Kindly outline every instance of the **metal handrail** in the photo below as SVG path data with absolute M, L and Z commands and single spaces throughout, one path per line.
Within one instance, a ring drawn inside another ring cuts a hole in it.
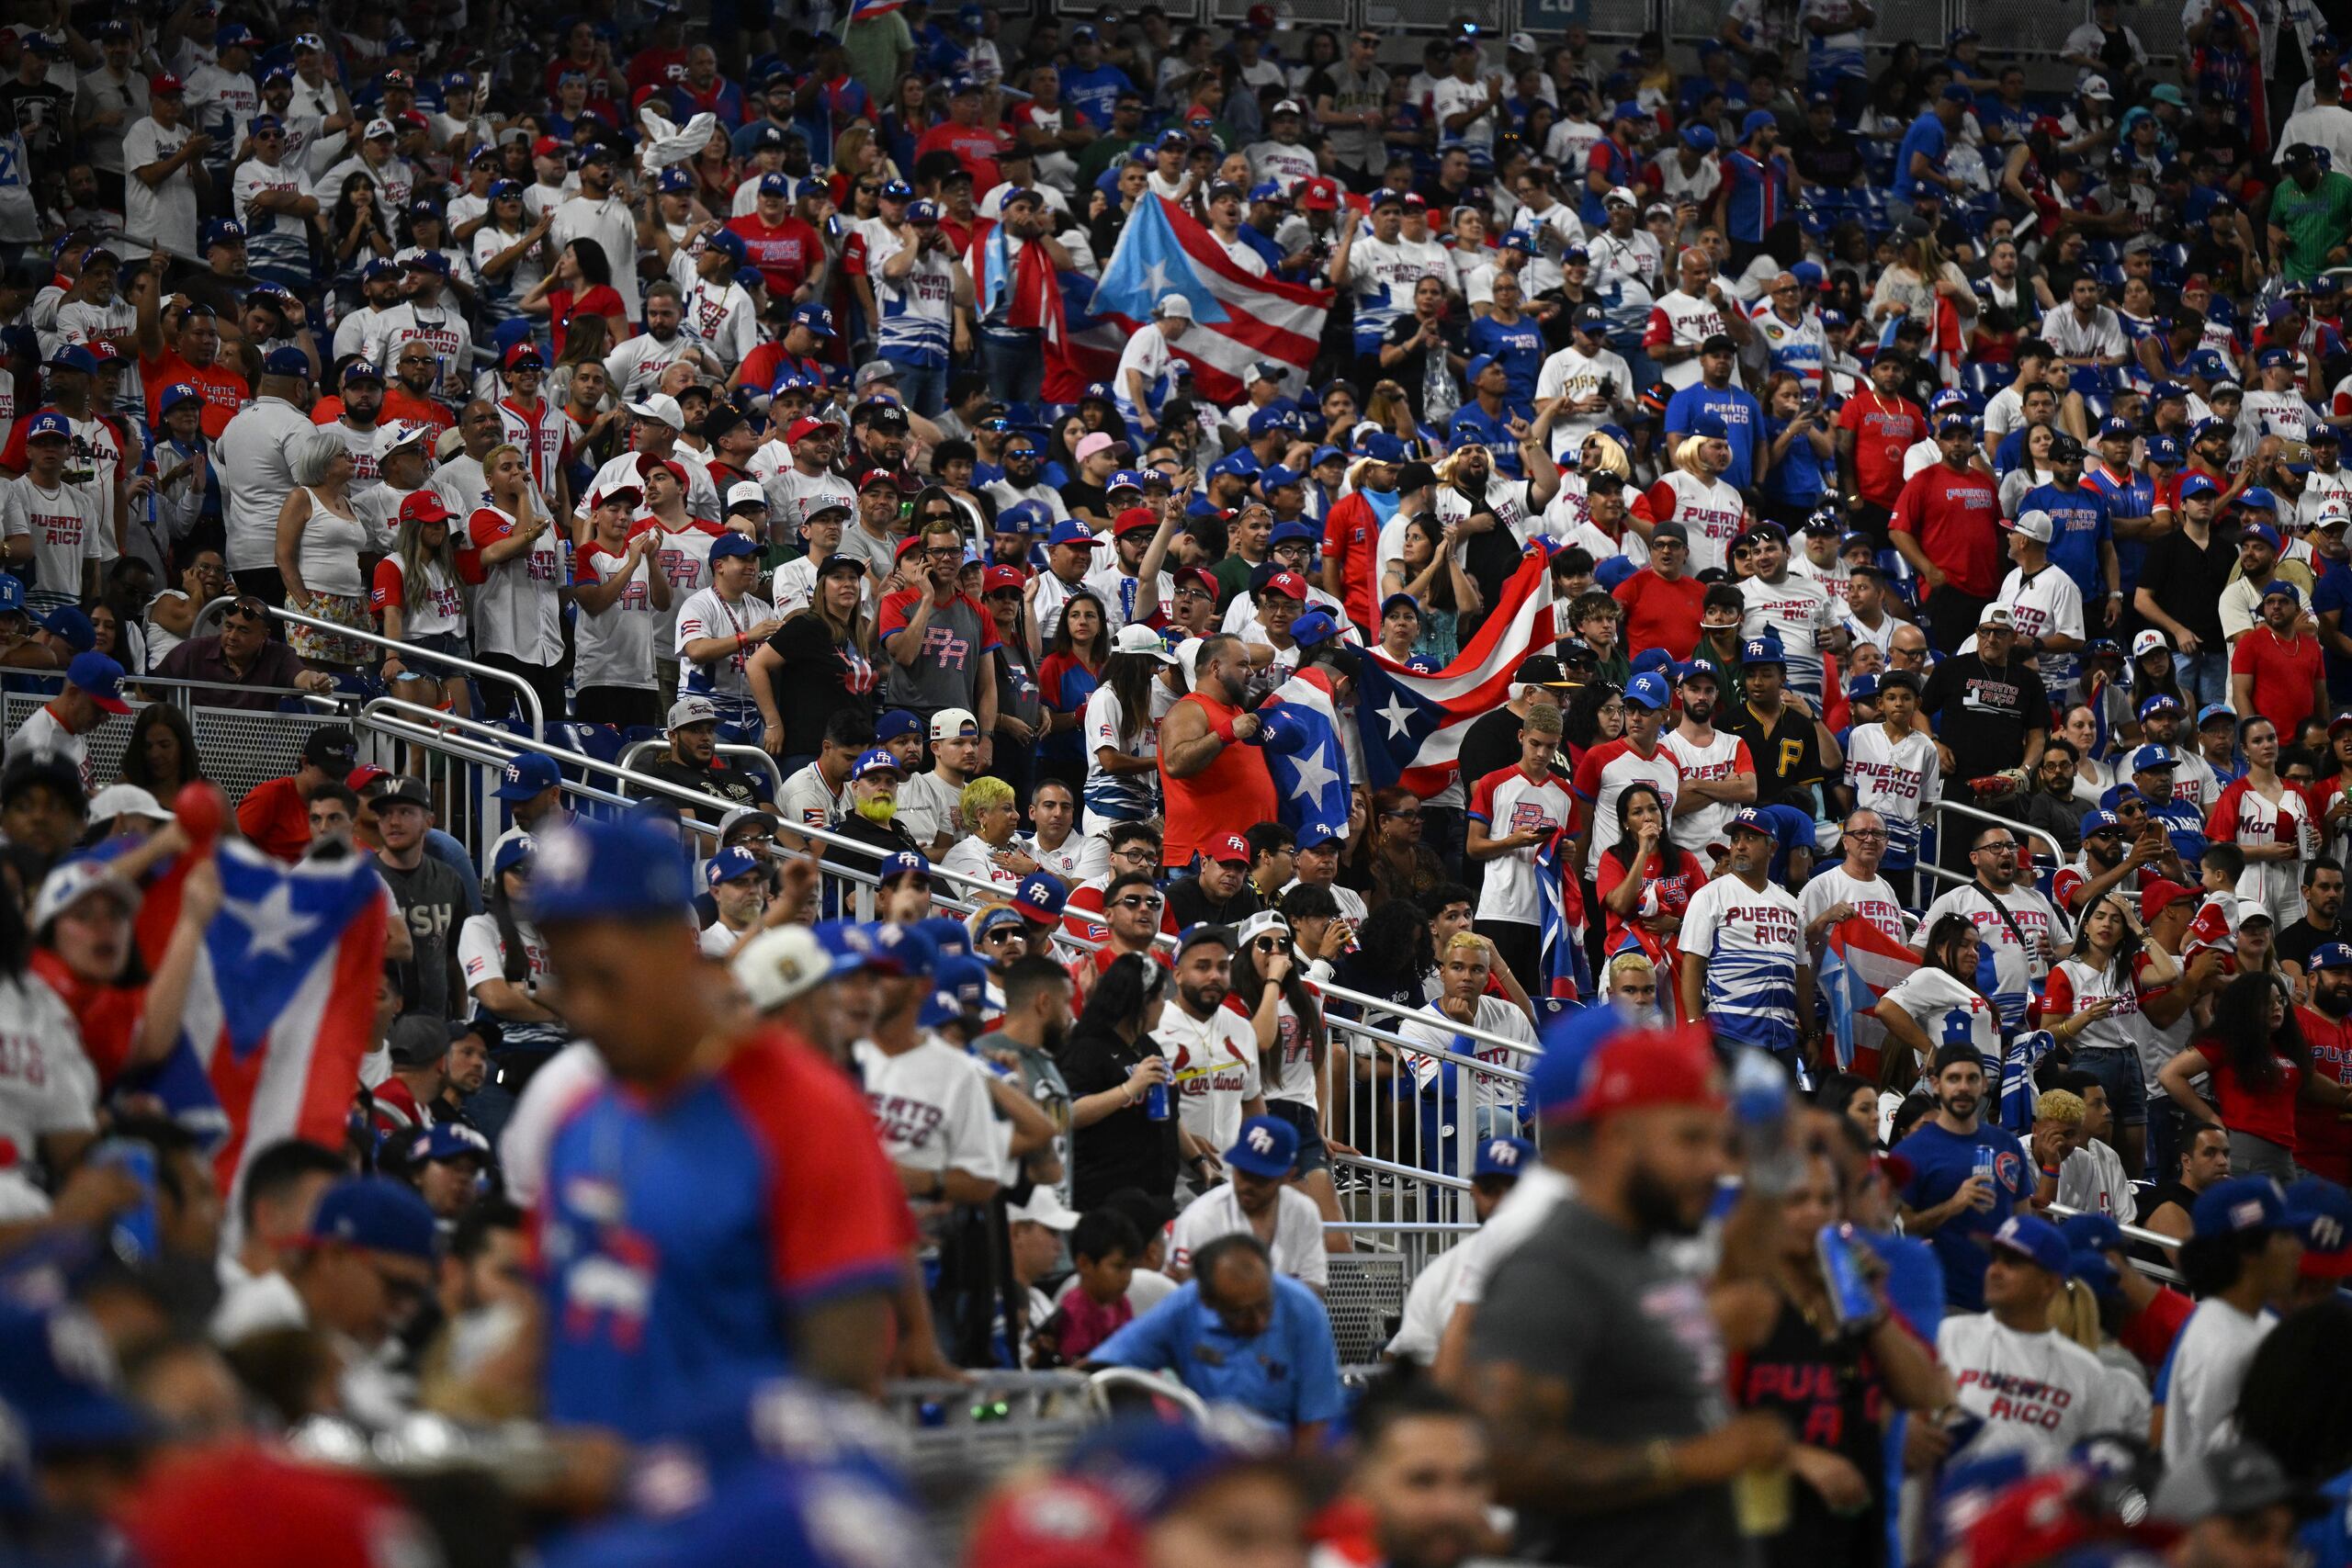
M 534 739 L 545 739 L 545 715 L 537 692 L 520 677 L 461 656 L 417 648 L 369 632 L 357 630 L 281 607 L 269 606 L 269 613 L 281 620 L 365 643 L 422 661 L 435 662 L 509 684 L 521 693 L 529 714 Z
M 2067 858 L 2061 845 L 2045 832 L 2031 828 L 2018 820 L 1984 811 L 1980 807 L 1965 806 L 1942 797 L 1934 801 L 1923 803 L 1923 807 L 1932 808 L 1940 814 L 1948 812 L 1976 819 L 1989 825 L 2001 827 L 2017 833 L 2030 835 L 2049 845 L 2053 857 L 2063 865 Z
M 2118 1228 L 2125 1240 L 2146 1246 L 2153 1246 L 2168 1251 L 2179 1247 L 2183 1238 L 2171 1236 L 2139 1226 L 2119 1223 Z M 2128 1255 L 2127 1258 L 2142 1274 L 2172 1284 L 2181 1284 L 2182 1277 L 2175 1269 Z M 2086 1212 L 2052 1201 L 2043 1213 L 2064 1218 L 2075 1217 Z
M 714 746 L 714 753 L 722 756 L 756 758 L 773 782 L 774 790 L 780 795 L 786 781 L 779 764 L 775 758 L 760 747 L 740 743 L 720 743 Z M 649 739 L 629 744 L 623 749 L 617 760 L 621 766 L 633 768 L 639 756 L 646 751 L 665 750 L 667 742 L 657 739 Z

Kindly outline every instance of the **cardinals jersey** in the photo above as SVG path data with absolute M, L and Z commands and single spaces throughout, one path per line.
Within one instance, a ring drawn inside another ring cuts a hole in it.
M 857 1291 L 889 1289 L 914 1233 L 906 1202 L 850 1081 L 795 1037 L 771 1031 L 748 1040 L 715 1072 L 660 1100 L 602 1085 L 570 1116 L 553 1138 L 533 1236 L 547 1303 L 546 1409 L 550 1420 L 605 1427 L 638 1442 L 683 1433 L 740 1404 L 753 1383 L 789 1370 L 795 1357 L 789 1309 Z

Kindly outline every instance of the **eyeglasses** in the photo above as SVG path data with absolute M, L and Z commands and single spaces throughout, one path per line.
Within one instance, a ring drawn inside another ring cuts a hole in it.
M 1157 847 L 1143 843 L 1137 843 L 1110 852 L 1110 859 L 1130 860 L 1142 863 L 1150 863 L 1157 861 L 1159 852 Z
M 1283 938 L 1273 936 L 1263 936 L 1254 940 L 1251 945 L 1255 951 L 1271 953 L 1280 951 L 1284 944 Z
M 927 558 L 936 560 L 961 560 L 964 553 L 960 547 L 948 547 L 944 548 L 926 548 L 923 553 Z
M 2018 842 L 2012 840 L 1978 845 L 1972 852 L 1979 853 L 1991 852 L 2014 852 L 2019 848 Z
M 1883 840 L 1889 836 L 1885 829 L 1846 829 L 1843 836 L 1849 839 L 1867 840 Z
M 1158 896 L 1131 896 L 1114 901 L 1113 908 L 1137 909 L 1148 911 L 1157 910 L 1163 907 L 1164 900 Z
M 952 524 L 960 522 L 960 515 L 957 510 L 951 508 L 946 510 L 934 510 L 927 511 L 922 514 L 919 520 L 924 523 L 943 522 Z
M 1421 811 L 1418 808 L 1389 810 L 1383 815 L 1388 818 L 1397 819 L 1418 819 L 1421 815 Z
M 854 187 L 854 194 L 863 195 L 879 195 L 881 187 L 877 185 L 868 184 L 862 184 Z
M 1008 942 L 1021 940 L 1023 933 L 1008 928 L 1002 928 L 985 932 L 980 940 L 984 942 Z

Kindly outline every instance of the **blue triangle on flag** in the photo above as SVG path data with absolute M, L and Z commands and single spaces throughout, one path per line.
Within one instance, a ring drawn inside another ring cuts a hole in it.
M 222 907 L 207 928 L 206 938 L 232 1052 L 242 1055 L 259 1045 L 356 916 L 383 895 L 383 885 L 365 858 L 290 868 L 243 845 L 224 845 L 217 857 L 223 892 Z

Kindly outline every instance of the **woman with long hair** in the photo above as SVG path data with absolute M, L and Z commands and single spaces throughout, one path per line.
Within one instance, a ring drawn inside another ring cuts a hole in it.
M 1457 528 L 1426 510 L 1406 520 L 1401 530 L 1398 559 L 1384 564 L 1382 601 L 1400 592 L 1412 598 L 1420 608 L 1420 628 L 1412 652 L 1436 659 L 1442 666 L 1450 663 L 1460 651 L 1459 616 L 1478 615 L 1483 609 L 1483 599 L 1476 581 L 1464 570 L 1455 547 Z
M 2072 797 L 2086 812 L 2098 808 L 2098 803 L 2107 790 L 2120 782 L 2113 765 L 2092 755 L 2098 743 L 2098 718 L 2091 707 L 2078 704 L 2066 710 L 2060 732 L 2076 750 L 2075 774 Z
M 121 781 L 147 790 L 168 808 L 184 785 L 206 779 L 193 730 L 184 712 L 170 703 L 153 703 L 141 708 L 134 716 L 121 762 Z
M 914 169 L 916 146 L 924 133 L 942 121 L 947 99 L 944 85 L 934 96 L 924 74 L 910 70 L 897 80 L 887 98 L 888 107 L 882 111 L 880 126 L 883 140 L 893 164 L 901 170 Z
M 1322 1108 L 1332 1101 L 1326 1024 L 1294 943 L 1292 928 L 1282 915 L 1269 909 L 1248 918 L 1237 931 L 1238 944 L 1231 964 L 1231 994 L 1249 1013 L 1257 1034 L 1261 1079 L 1268 1113 L 1291 1124 L 1299 1135 L 1300 1158 L 1293 1182 L 1313 1200 L 1327 1224 L 1343 1220 L 1329 1165 L 1329 1146 L 1335 1140 Z M 1324 1238 L 1326 1251 L 1352 1250 L 1348 1232 L 1326 1228 Z
M 2275 930 L 2284 930 L 2302 919 L 2304 907 L 2300 886 L 2300 864 L 2322 852 L 2321 835 L 2306 795 L 2284 783 L 2278 773 L 2279 736 L 2274 721 L 2258 714 L 2248 714 L 2238 720 L 2238 750 L 2245 760 L 2246 773 L 2225 786 L 2206 818 L 2205 833 L 2210 843 L 2235 843 L 2245 858 L 2245 869 L 2236 886 L 2238 899 L 2269 912 Z
M 1117 823 L 1146 820 L 1159 812 L 1156 725 L 1151 709 L 1155 680 L 1168 660 L 1151 651 L 1114 652 L 1106 659 L 1097 685 L 1086 699 L 1079 735 L 1088 759 L 1084 784 L 1082 831 L 1091 836 Z
M 1079 790 L 1091 770 L 1080 733 L 1091 697 L 1103 681 L 1112 651 L 1104 607 L 1099 596 L 1088 589 L 1070 592 L 1036 673 L 1040 697 L 1047 721 L 1047 736 L 1036 745 L 1035 753 L 1040 776 L 1057 779 Z
M 51 1171 L 69 1171 L 96 1139 L 92 1116 L 99 1089 L 79 1040 L 74 1020 L 62 1000 L 31 970 L 32 942 L 25 913 L 37 890 L 28 886 L 0 897 L 0 1017 L 6 1020 L 12 1057 L 29 1088 L 33 1072 L 72 1094 L 74 1117 L 60 1117 L 40 1100 L 14 1095 L 0 1102 L 0 1135 L 9 1139 L 22 1158 L 35 1154 Z M 30 851 L 22 851 L 1 863 L 12 876 L 24 874 Z
M 1154 1118 L 1149 1103 L 1154 1092 L 1174 1096 L 1167 1057 L 1152 1036 L 1164 1002 L 1169 973 L 1163 963 L 1132 953 L 1114 959 L 1091 983 L 1084 1007 L 1058 1058 L 1070 1095 L 1071 1202 L 1082 1210 L 1098 1206 L 1109 1194 L 1133 1186 L 1163 1200 L 1173 1195 L 1179 1166 L 1179 1119 L 1171 1112 Z
M 695 152 L 686 166 L 696 184 L 696 195 L 707 209 L 715 211 L 729 210 L 741 178 L 733 152 L 729 127 L 717 123 L 703 146 Z
M 2073 1066 L 2094 1075 L 2106 1090 L 2116 1132 L 2115 1142 L 2127 1171 L 2137 1177 L 2144 1160 L 2148 1105 L 2141 1044 L 2154 1038 L 2153 1030 L 2142 1014 L 2135 972 L 2144 935 L 2131 903 L 2111 889 L 2081 912 L 2071 956 L 2054 966 L 2045 982 L 2044 1020 L 2087 1015 L 2073 1044 Z
M 1769 378 L 1761 400 L 1766 413 L 1764 466 L 1757 482 L 1762 515 L 1781 524 L 1793 540 L 1836 481 L 1837 474 L 1834 434 L 1829 421 L 1815 408 L 1808 409 L 1804 386 L 1798 377 L 1788 371 L 1775 371 Z
M 2189 1122 L 2222 1126 L 2229 1134 L 2231 1172 L 2270 1176 L 2283 1184 L 2293 1180 L 2298 1100 L 2341 1110 L 2352 1097 L 2330 1074 L 2312 1071 L 2308 1048 L 2283 976 L 2256 972 L 2235 976 L 2217 995 L 2209 1027 L 2189 1047 L 2175 1055 L 2159 1069 L 2158 1082 Z M 2200 1077 L 2206 1079 L 2215 1103 L 2209 1104 L 2191 1086 Z
M 1690 894 L 1706 881 L 1706 873 L 1695 855 L 1673 843 L 1668 808 L 1659 791 L 1645 782 L 1626 784 L 1619 798 L 1620 838 L 1602 853 L 1594 870 L 1594 886 L 1604 912 L 1604 951 L 1613 953 L 1631 945 L 1648 954 L 1677 996 L 1680 950 L 1677 938 Z
M 1744 1410 L 1770 1412 L 1788 1419 L 1798 1437 L 1788 1456 L 1792 1476 L 1787 1526 L 1764 1541 L 1763 1561 L 1771 1568 L 1809 1568 L 1827 1562 L 1871 1566 L 1886 1562 L 1889 1498 L 1884 1458 L 1885 1423 L 1894 1410 L 1926 1413 L 1951 1400 L 1951 1384 L 1927 1345 L 1890 1310 L 1878 1283 L 1865 1284 L 1876 1311 L 1864 1324 L 1849 1325 L 1833 1301 L 1819 1253 L 1820 1237 L 1847 1218 L 1838 1158 L 1818 1145 L 1803 1156 L 1804 1175 L 1782 1201 L 1771 1245 L 1768 1295 L 1747 1299 L 1731 1312 L 1724 1332 L 1743 1371 L 1734 1381 L 1734 1401 Z M 1849 1165 L 1860 1164 L 1860 1151 L 1850 1140 L 1839 1149 Z
M 1811 1098 L 1815 1108 L 1850 1122 L 1870 1146 L 1878 1147 L 1880 1122 L 1880 1089 L 1867 1078 L 1852 1072 L 1836 1071 L 1824 1074 L 1815 1087 Z
M 1880 1087 L 1905 1094 L 1925 1089 L 1928 1071 L 1937 1049 L 1961 1042 L 1973 1044 L 1995 1074 L 2002 1058 L 1998 1011 L 1983 986 L 1990 983 L 1989 974 L 1980 977 L 1981 942 L 1975 925 L 1963 914 L 1941 915 L 1929 929 L 1921 950 L 1922 963 L 1869 1010 L 1885 1028 L 1889 1042 L 1876 1071 Z M 1857 1054 L 1857 1070 L 1870 1066 Z
M 1611 683 L 1599 682 L 1574 689 L 1563 711 L 1563 738 L 1566 745 L 1571 770 L 1589 750 L 1623 736 L 1626 716 L 1622 690 Z
M 657 624 L 666 621 L 673 610 L 673 587 L 658 562 L 661 535 L 655 528 L 633 533 L 634 512 L 642 493 L 631 486 L 604 491 L 589 517 L 591 536 L 575 554 L 573 601 L 575 609 L 573 716 L 579 721 L 621 728 L 657 723 L 662 716 L 654 650 Z
M 459 930 L 457 959 L 473 1001 L 501 1029 L 501 1041 L 492 1055 L 496 1072 L 477 1096 L 493 1096 L 486 1109 L 501 1122 L 537 1066 L 570 1041 L 570 1031 L 548 1003 L 555 989 L 541 933 L 526 915 L 535 841 L 528 834 L 517 834 L 500 840 L 492 853 L 483 913 L 469 917 Z
M 1959 265 L 1946 256 L 1931 232 L 1899 244 L 1895 260 L 1882 273 L 1871 295 L 1869 310 L 1873 330 L 1894 317 L 1907 317 L 1927 326 L 1930 353 L 1939 339 L 1937 324 L 1940 302 L 1950 304 L 1963 332 L 1979 307 L 1973 287 Z
M 537 289 L 548 276 L 548 235 L 553 222 L 554 207 L 547 207 L 535 220 L 526 217 L 524 186 L 504 178 L 493 182 L 488 194 L 488 216 L 472 236 L 472 265 L 481 280 L 482 303 L 489 321 L 507 321 L 519 313 L 516 299 Z
M 459 572 L 452 536 L 455 520 L 433 492 L 420 489 L 403 505 L 398 518 L 395 551 L 376 563 L 369 604 L 380 619 L 382 635 L 419 651 L 469 659 L 468 592 Z M 398 652 L 386 654 L 380 669 L 384 681 L 403 699 L 465 716 L 470 714 L 466 682 L 455 670 L 421 656 L 413 667 Z
M 347 492 L 355 468 L 348 444 L 338 430 L 316 429 L 291 443 L 290 466 L 296 486 L 280 504 L 276 527 L 276 564 L 285 584 L 289 608 L 329 624 L 326 627 L 291 625 L 287 635 L 292 649 L 312 669 L 349 674 L 372 660 L 368 646 L 334 629 L 372 631 L 359 558 L 372 547 L 368 530 L 358 518 Z
M 783 626 L 753 653 L 749 669 L 751 689 L 763 718 L 763 748 L 780 759 L 786 777 L 818 759 L 825 733 L 838 714 L 850 713 L 871 731 L 879 669 L 873 621 L 864 609 L 864 572 L 855 563 L 839 560 L 820 578 L 807 609 L 786 619 Z
M 555 264 L 537 285 L 517 300 L 515 309 L 522 314 L 548 320 L 551 344 L 560 358 L 563 355 L 569 331 L 589 316 L 602 317 L 613 342 L 628 336 L 627 305 L 613 285 L 611 263 L 598 241 L 578 237 L 557 253 Z
M 2154 695 L 2167 695 L 2179 706 L 2185 720 L 2192 718 L 2196 710 L 2179 685 L 2170 641 L 2162 631 L 2150 628 L 2135 636 L 2129 671 L 2131 681 L 2131 696 L 2136 709 Z
M 585 314 L 571 321 L 547 375 L 543 391 L 547 402 L 566 409 L 566 417 L 584 425 L 581 437 L 574 444 L 575 450 L 602 450 L 608 431 L 617 423 L 620 434 L 626 434 L 626 411 L 612 388 L 604 365 L 616 343 L 610 323 L 602 315 Z M 599 389 L 597 398 L 585 416 L 570 410 L 574 378 L 582 367 L 594 365 L 595 375 L 589 385 Z M 593 473 L 603 458 L 582 472 Z
M 345 178 L 333 207 L 313 220 L 320 223 L 341 272 L 354 273 L 373 259 L 389 260 L 396 250 L 379 207 L 376 181 L 365 172 L 355 171 Z
M 1370 909 L 1395 898 L 1420 902 L 1452 878 L 1441 858 L 1423 842 L 1423 802 L 1409 791 L 1392 786 L 1374 790 L 1370 803 L 1370 833 L 1358 835 L 1367 873 L 1366 904 Z
M 482 457 L 487 499 L 467 520 L 468 542 L 479 554 L 482 578 L 475 592 L 472 614 L 477 661 L 514 672 L 532 687 L 546 716 L 563 712 L 562 643 L 558 584 L 560 558 L 553 525 L 530 481 L 525 456 L 514 443 L 501 443 Z M 501 682 L 484 685 L 485 708 L 492 717 L 503 717 L 514 705 L 513 690 Z

